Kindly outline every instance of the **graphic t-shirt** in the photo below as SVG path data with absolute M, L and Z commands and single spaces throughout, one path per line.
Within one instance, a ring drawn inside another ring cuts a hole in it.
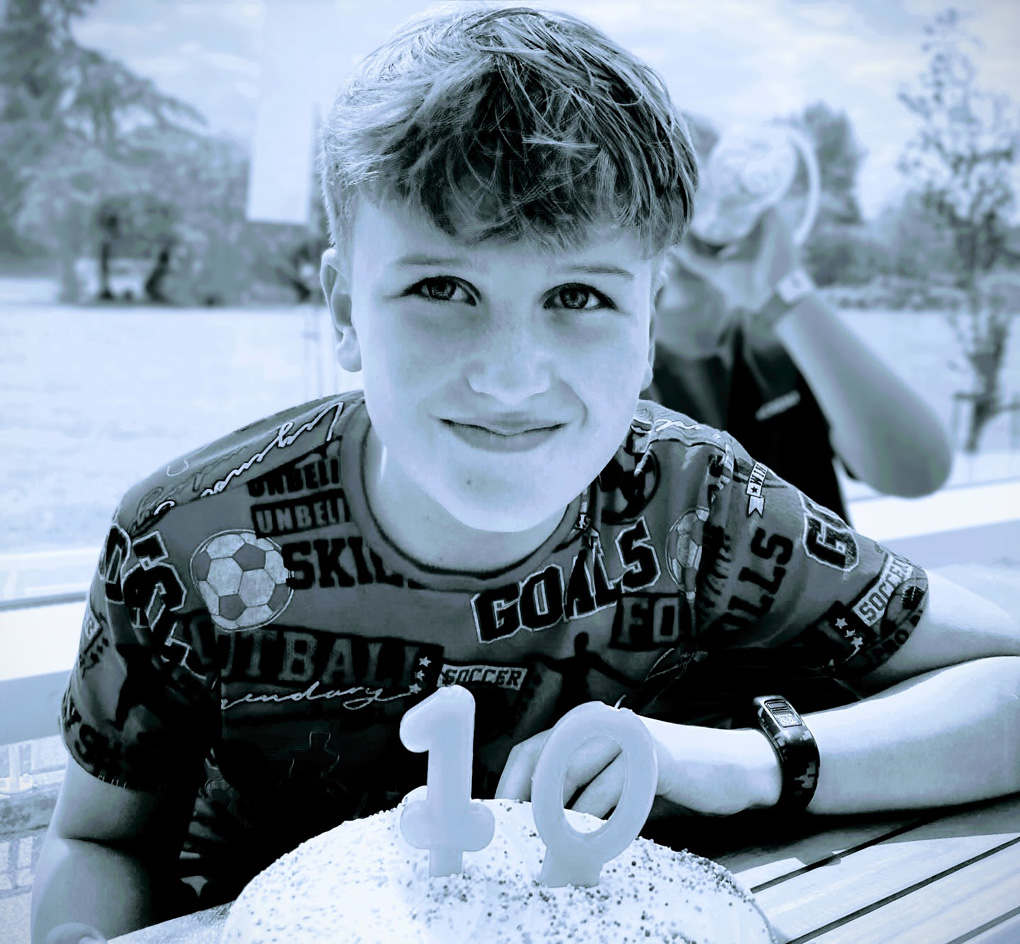
M 425 755 L 407 752 L 397 736 L 400 716 L 441 685 L 463 684 L 476 698 L 474 796 L 491 797 L 511 746 L 553 725 L 570 707 L 591 700 L 644 707 L 676 720 L 705 720 L 705 709 L 685 698 L 692 665 L 736 654 L 739 667 L 750 653 L 827 678 L 854 679 L 881 663 L 902 645 L 923 611 L 927 584 L 923 571 L 860 535 L 746 454 L 731 437 L 650 402 L 639 402 L 627 440 L 591 487 L 568 507 L 557 530 L 528 558 L 494 573 L 438 571 L 406 557 L 380 530 L 366 501 L 363 465 L 369 420 L 360 392 L 308 403 L 259 422 L 164 467 L 128 493 L 115 515 L 90 592 L 78 659 L 64 699 L 62 727 L 73 760 L 98 778 L 133 790 L 198 792 L 181 870 L 210 882 L 209 901 L 230 899 L 259 870 L 301 841 L 340 822 L 387 807 L 425 780 Z

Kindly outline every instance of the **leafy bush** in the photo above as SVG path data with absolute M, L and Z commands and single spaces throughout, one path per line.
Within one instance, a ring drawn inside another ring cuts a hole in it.
M 819 286 L 866 284 L 876 277 L 881 270 L 885 249 L 866 226 L 858 225 L 842 225 L 832 222 L 820 226 L 813 231 L 803 250 L 805 266 Z
M 864 285 L 834 285 L 822 290 L 827 300 L 838 307 L 849 308 L 895 310 L 932 310 L 948 312 L 962 311 L 966 305 L 966 292 L 940 278 L 913 278 L 905 276 L 888 274 L 875 277 Z

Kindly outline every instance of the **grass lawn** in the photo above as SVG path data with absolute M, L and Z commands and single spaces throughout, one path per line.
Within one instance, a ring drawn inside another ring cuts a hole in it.
M 317 375 L 321 344 L 305 334 L 322 323 L 309 309 L 160 309 L 0 305 L 0 553 L 64 547 L 99 546 L 120 496 L 132 484 L 166 462 L 244 424 L 325 392 Z
M 160 465 L 250 421 L 332 390 L 337 378 L 325 364 L 333 347 L 320 313 L 308 308 L 221 309 L 160 309 L 136 307 L 67 307 L 49 304 L 19 304 L 0 299 L 0 553 L 99 545 L 120 496 L 128 487 Z M 952 392 L 967 385 L 965 375 L 948 367 L 956 355 L 953 334 L 940 314 L 846 311 L 845 320 L 933 404 L 948 425 Z M 981 447 L 992 452 L 1009 449 L 1009 418 L 1000 415 L 988 429 Z M 1005 389 L 1020 393 L 1020 343 L 1014 338 L 1007 356 Z

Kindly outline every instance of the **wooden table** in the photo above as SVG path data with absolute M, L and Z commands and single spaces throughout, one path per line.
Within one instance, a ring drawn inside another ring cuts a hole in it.
M 791 842 L 755 846 L 717 857 L 752 891 L 782 944 L 886 944 L 891 941 L 906 944 L 1015 944 L 1020 941 L 1020 794 L 1002 800 L 900 816 L 831 818 L 823 831 L 810 830 Z
M 781 944 L 892 944 L 1015 944 L 1020 941 L 1020 794 L 997 801 L 908 814 L 805 819 L 793 839 L 760 842 L 715 857 L 752 890 Z M 229 906 L 222 906 L 119 937 L 115 944 L 216 944 Z

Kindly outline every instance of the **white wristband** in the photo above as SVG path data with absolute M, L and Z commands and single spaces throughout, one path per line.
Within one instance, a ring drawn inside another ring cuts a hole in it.
M 816 287 L 812 279 L 803 268 L 796 268 L 779 280 L 775 287 L 775 292 L 786 307 L 791 307 L 796 304 L 807 295 L 814 291 Z
M 806 271 L 801 268 L 796 268 L 778 281 L 768 301 L 755 317 L 755 323 L 758 328 L 769 331 L 802 300 L 815 291 L 816 286 Z

